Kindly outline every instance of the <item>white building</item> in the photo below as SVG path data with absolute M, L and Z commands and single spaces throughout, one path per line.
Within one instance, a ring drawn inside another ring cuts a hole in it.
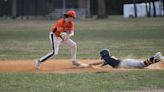
M 123 15 L 125 18 L 134 17 L 135 16 L 134 9 L 134 4 L 124 4 L 123 11 Z M 146 17 L 147 16 L 146 11 L 146 3 L 138 3 L 137 5 L 136 3 L 137 11 L 137 17 Z M 157 16 L 161 16 L 164 15 L 162 2 L 158 1 L 156 1 L 155 4 L 156 10 L 156 14 Z M 153 11 L 154 13 L 153 9 L 153 5 L 151 2 L 150 6 L 151 4 L 151 14 L 150 12 L 151 16 L 153 16 Z M 150 11 L 149 8 L 149 3 L 147 3 L 147 10 Z

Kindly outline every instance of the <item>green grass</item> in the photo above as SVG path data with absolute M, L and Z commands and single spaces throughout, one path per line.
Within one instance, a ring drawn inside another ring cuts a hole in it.
M 139 70 L 141 71 L 131 71 L 103 73 L 93 73 L 73 74 L 58 74 L 48 73 L 44 74 L 36 73 L 38 74 L 28 73 L 0 73 L 0 92 L 67 92 L 116 92 L 129 91 L 140 90 L 162 90 L 164 86 L 164 72 L 159 70 L 155 70 L 149 71 Z
M 164 18 L 152 18 L 130 19 L 124 19 L 120 17 L 110 17 L 109 19 L 99 20 L 91 20 L 79 21 L 81 20 L 76 21 L 76 35 L 72 39 L 77 42 L 78 46 L 78 59 L 92 59 L 90 58 L 99 59 L 99 51 L 104 48 L 110 48 L 112 54 L 118 57 L 123 58 L 129 55 L 135 58 L 146 58 L 158 51 L 164 52 Z M 131 71 L 103 73 L 93 73 L 71 74 L 64 74 L 42 73 L 0 73 L 0 92 L 113 92 L 132 91 L 136 90 L 138 91 L 143 90 L 148 91 L 152 90 L 152 92 L 159 90 L 164 90 L 164 70 L 139 70 L 135 71 Z M 54 24 L 54 21 L 42 20 L 5 20 L 1 19 L 0 22 L 0 60 L 27 59 L 36 59 L 49 52 L 51 48 L 48 36 L 49 32 L 49 28 Z M 60 51 L 58 56 L 55 56 L 55 58 L 60 59 L 66 59 L 71 57 L 69 50 L 66 46 L 61 46 Z
M 110 48 L 113 55 L 124 58 L 125 57 L 129 55 L 136 58 L 142 58 L 147 57 L 154 54 L 155 52 L 160 51 L 164 53 L 164 35 L 163 37 L 164 31 L 164 18 L 148 18 L 134 19 L 112 18 L 108 18 L 110 19 L 98 20 L 91 20 L 79 21 L 81 20 L 76 21 L 76 31 L 75 35 L 72 39 L 77 42 L 78 48 L 78 58 L 81 59 L 90 58 L 88 59 L 93 58 L 97 59 L 99 55 L 98 54 L 101 49 L 106 48 Z M 36 59 L 44 55 L 50 51 L 51 51 L 51 47 L 50 42 L 48 36 L 49 32 L 49 28 L 53 25 L 55 21 L 39 20 L 1 20 L 0 23 L 0 59 Z M 69 49 L 65 46 L 61 46 L 60 48 L 59 55 L 54 58 L 61 59 L 66 58 L 66 59 L 71 57 Z

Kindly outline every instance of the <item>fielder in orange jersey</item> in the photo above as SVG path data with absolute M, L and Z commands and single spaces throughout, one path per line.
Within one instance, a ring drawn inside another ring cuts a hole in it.
M 71 49 L 72 59 L 72 64 L 76 66 L 83 67 L 87 66 L 85 65 L 87 64 L 83 64 L 77 61 L 76 56 L 77 50 L 77 46 L 76 42 L 75 42 L 69 38 L 72 36 L 74 36 L 74 20 L 76 16 L 76 12 L 72 10 L 68 10 L 66 14 L 64 14 L 64 17 L 58 20 L 52 28 L 50 29 L 51 31 L 49 34 L 49 38 L 51 42 L 52 46 L 52 51 L 47 54 L 39 59 L 35 61 L 35 67 L 36 69 L 40 69 L 40 64 L 47 60 L 49 58 L 53 56 L 53 55 L 57 55 L 59 51 L 59 47 L 61 44 L 62 43 L 67 46 Z

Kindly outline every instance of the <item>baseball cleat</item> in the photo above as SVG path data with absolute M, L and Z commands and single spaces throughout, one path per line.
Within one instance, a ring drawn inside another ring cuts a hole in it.
M 76 61 L 72 61 L 72 64 L 75 66 L 82 68 L 89 67 L 89 64 L 79 63 L 81 62 Z
M 153 56 L 155 61 L 162 61 L 162 56 L 160 52 L 158 52 Z
M 41 64 L 38 59 L 37 61 L 36 59 L 35 64 L 35 69 L 38 70 L 40 69 L 40 64 Z
M 72 64 L 76 66 L 80 66 L 80 63 L 77 61 L 72 61 Z

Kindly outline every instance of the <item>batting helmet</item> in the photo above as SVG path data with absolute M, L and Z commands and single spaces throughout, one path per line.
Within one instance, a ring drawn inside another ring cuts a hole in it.
M 75 18 L 76 16 L 76 12 L 72 10 L 71 10 L 67 11 L 67 13 L 65 15 Z
M 112 56 L 110 54 L 110 50 L 108 49 L 104 49 L 100 51 L 100 55 L 102 59 L 103 58 L 106 56 Z
M 111 57 L 110 50 L 108 49 L 103 49 L 100 53 L 101 59 L 102 59 L 106 62 L 104 62 L 103 66 L 108 64 L 113 67 L 117 67 L 120 63 L 122 61 L 118 60 L 117 60 Z

